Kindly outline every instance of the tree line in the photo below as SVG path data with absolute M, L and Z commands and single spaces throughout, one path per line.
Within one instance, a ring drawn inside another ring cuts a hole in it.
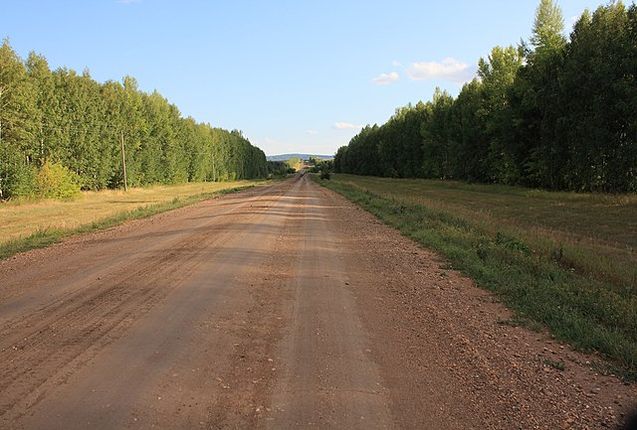
M 122 187 L 124 179 L 122 145 L 124 149 L 128 185 L 135 186 L 154 184 L 171 184 L 195 181 L 218 181 L 266 177 L 267 165 L 264 153 L 252 144 L 238 130 L 228 131 L 183 117 L 177 108 L 156 91 L 147 93 L 140 90 L 134 78 L 126 77 L 120 82 L 109 81 L 102 83 L 95 81 L 86 69 L 81 75 L 64 67 L 52 71 L 43 56 L 31 52 L 26 60 L 21 60 L 6 39 L 0 48 L 0 199 L 33 195 L 37 186 L 37 176 L 49 162 L 69 172 L 82 190 L 94 190 Z
M 346 146 L 339 148 L 335 158 L 335 171 L 365 175 L 451 179 L 490 183 L 512 184 L 558 190 L 621 192 L 637 192 L 637 6 L 633 3 L 629 8 L 619 1 L 600 7 L 592 13 L 586 10 L 576 23 L 568 39 L 563 35 L 564 23 L 560 8 L 550 0 L 541 0 L 537 10 L 531 39 L 515 47 L 494 47 L 487 59 L 480 59 L 476 78 L 465 84 L 457 97 L 437 89 L 431 101 L 400 107 L 384 125 L 365 126 Z
M 289 161 L 277 161 L 273 160 L 268 162 L 268 170 L 269 174 L 268 177 L 284 177 L 288 175 L 296 172 L 296 170 L 293 166 Z

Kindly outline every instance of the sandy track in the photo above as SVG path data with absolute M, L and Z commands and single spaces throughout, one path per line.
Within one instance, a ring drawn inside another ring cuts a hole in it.
M 423 250 L 340 197 L 301 178 L 220 198 L 28 253 L 0 263 L 0 428 L 233 428 L 258 427 L 377 428 L 598 428 L 612 425 L 637 396 L 636 390 L 612 377 L 598 376 L 586 362 L 591 360 L 541 335 L 498 323 L 511 316 L 499 303 Z M 566 362 L 565 372 L 546 365 L 547 359 Z

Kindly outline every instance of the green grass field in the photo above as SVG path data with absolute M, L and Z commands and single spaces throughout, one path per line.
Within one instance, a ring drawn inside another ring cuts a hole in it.
M 443 254 L 452 265 L 474 279 L 481 286 L 495 292 L 507 305 L 518 313 L 516 320 L 547 327 L 556 338 L 569 342 L 581 350 L 596 351 L 605 356 L 611 364 L 609 368 L 632 380 L 637 379 L 637 208 L 637 195 L 609 195 L 547 192 L 516 187 L 464 184 L 459 182 L 365 177 L 339 174 L 321 184 L 346 196 L 407 236 Z
M 49 245 L 71 235 L 110 227 L 131 219 L 141 218 L 187 205 L 223 194 L 254 186 L 264 181 L 237 181 L 231 182 L 192 183 L 176 185 L 163 185 L 144 188 L 135 188 L 128 191 L 118 190 L 108 190 L 93 192 L 83 192 L 78 198 L 66 201 L 50 200 L 0 203 L 0 259 L 31 249 Z

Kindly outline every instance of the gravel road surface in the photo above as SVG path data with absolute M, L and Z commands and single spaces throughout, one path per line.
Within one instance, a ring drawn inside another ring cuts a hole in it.
M 612 429 L 637 399 L 637 389 L 597 370 L 600 359 L 575 352 L 546 335 L 508 324 L 512 316 L 492 295 L 478 288 L 431 252 L 423 249 L 336 194 L 300 177 L 219 198 L 100 232 L 76 237 L 45 249 L 31 251 L 0 262 L 0 429 L 222 428 L 465 429 Z

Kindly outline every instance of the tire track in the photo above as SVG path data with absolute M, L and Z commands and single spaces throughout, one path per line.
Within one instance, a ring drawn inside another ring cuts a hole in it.
M 169 250 L 161 249 L 131 263 L 108 279 L 89 283 L 86 287 L 68 294 L 28 315 L 8 321 L 0 331 L 0 390 L 3 394 L 0 406 L 0 418 L 6 419 L 17 403 L 27 403 L 27 408 L 36 404 L 43 396 L 44 387 L 48 381 L 63 382 L 66 376 L 98 354 L 100 350 L 123 335 L 132 324 L 188 279 L 203 261 L 206 253 L 215 253 L 215 245 L 224 241 L 233 231 L 223 232 L 229 222 L 219 222 L 217 216 L 202 235 L 195 237 L 191 235 L 170 245 Z M 255 203 L 272 199 L 246 215 L 239 215 L 249 222 L 260 216 L 281 198 L 276 188 L 234 207 L 224 214 L 225 218 Z M 138 266 L 132 273 L 127 274 L 125 269 Z

